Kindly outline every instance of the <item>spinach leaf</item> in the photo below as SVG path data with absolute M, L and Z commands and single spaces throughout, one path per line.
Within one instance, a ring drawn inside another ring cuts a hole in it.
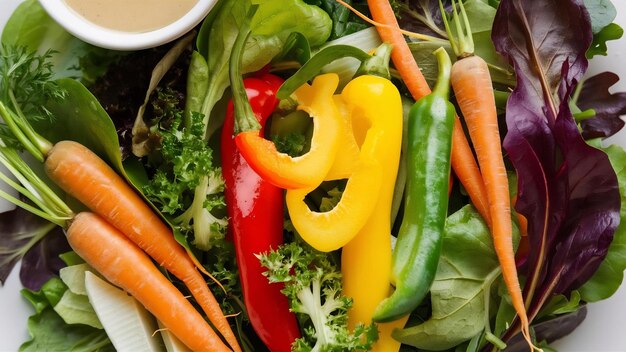
M 369 25 L 346 7 L 334 0 L 304 0 L 309 4 L 318 6 L 328 13 L 333 22 L 331 35 L 327 40 L 333 40 L 351 34 L 369 27 Z M 367 16 L 369 12 L 365 1 L 360 1 L 346 0 L 345 2 Z
M 78 81 L 71 79 L 62 79 L 57 81 L 59 87 L 67 93 L 66 99 L 62 100 L 50 101 L 47 107 L 55 117 L 54 121 L 46 120 L 40 122 L 33 127 L 53 143 L 67 139 L 79 142 L 108 162 L 115 170 L 123 174 L 124 172 L 117 133 L 114 125 L 106 112 L 91 93 Z
M 621 207 L 620 214 L 621 222 L 615 233 L 614 239 L 609 248 L 607 256 L 593 276 L 579 289 L 583 300 L 587 302 L 593 302 L 608 298 L 614 294 L 622 283 L 624 272 L 626 269 L 626 152 L 616 144 L 604 149 L 607 154 L 614 168 L 618 178 L 621 201 Z
M 489 229 L 474 208 L 468 205 L 452 215 L 447 219 L 442 250 L 437 272 L 431 290 L 432 316 L 424 323 L 395 332 L 393 337 L 405 344 L 428 350 L 444 350 L 452 348 L 471 339 L 485 330 L 487 322 L 492 313 L 486 308 L 492 305 L 490 301 L 496 292 L 498 285 L 494 284 L 500 277 L 500 265 L 494 249 Z M 519 231 L 514 227 L 514 239 L 516 243 L 519 238 Z
M 518 198 L 516 210 L 528 219 L 528 236 L 532 250 L 528 258 L 524 292 L 529 303 L 528 314 L 530 321 L 534 318 L 545 303 L 558 294 L 568 295 L 587 281 L 597 269 L 606 255 L 619 220 L 620 199 L 616 175 L 605 153 L 588 145 L 581 136 L 568 106 L 568 97 L 588 67 L 585 53 L 592 40 L 591 26 L 585 6 L 578 0 L 537 0 L 530 2 L 519 0 L 502 0 L 494 23 L 493 40 L 497 51 L 507 58 L 515 69 L 518 84 L 509 98 L 506 110 L 508 132 L 504 141 L 504 146 L 518 175 Z M 518 326 L 512 326 L 504 338 L 505 342 L 517 330 Z
M 52 307 L 58 303 L 63 295 L 67 291 L 67 287 L 60 278 L 54 277 L 46 282 L 39 290 L 22 289 L 21 293 L 33 306 L 37 314 L 41 313 L 46 307 Z

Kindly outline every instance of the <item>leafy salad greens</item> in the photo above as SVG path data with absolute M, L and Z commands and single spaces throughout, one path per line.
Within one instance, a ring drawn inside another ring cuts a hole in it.
M 379 20 L 381 9 L 389 7 L 405 35 L 409 56 L 401 59 L 416 62 L 430 88 L 445 77 L 446 66 L 431 53 L 442 47 L 453 62 L 464 60 L 450 41 L 465 34 L 473 39 L 473 52 L 487 63 L 493 91 L 501 142 L 512 207 L 510 240 L 533 345 L 548 352 L 552 342 L 572 332 L 584 319 L 590 303 L 610 298 L 622 284 L 626 261 L 626 152 L 621 146 L 602 143 L 625 127 L 626 93 L 609 91 L 620 78 L 611 71 L 587 78 L 588 61 L 596 56 L 609 55 L 607 42 L 621 38 L 624 30 L 614 22 L 617 12 L 610 0 L 480 0 L 450 1 L 220 0 L 201 24 L 181 38 L 160 47 L 133 52 L 119 52 L 95 47 L 72 36 L 56 23 L 35 0 L 26 0 L 17 8 L 2 31 L 0 50 L 0 114 L 17 117 L 19 127 L 53 142 L 76 140 L 99 156 L 129 184 L 172 231 L 172 235 L 203 274 L 239 345 L 242 351 L 528 351 L 523 321 L 503 274 L 500 249 L 494 246 L 494 226 L 478 205 L 470 186 L 455 164 L 453 151 L 446 217 L 441 219 L 440 247 L 430 249 L 437 255 L 427 296 L 399 320 L 378 321 L 371 312 L 380 303 L 366 294 L 354 296 L 358 252 L 383 272 L 361 273 L 358 291 L 376 290 L 381 279 L 392 293 L 391 250 L 407 251 L 397 234 L 407 230 L 402 214 L 423 222 L 422 214 L 407 214 L 404 207 L 413 191 L 407 158 L 415 98 L 397 57 L 382 54 L 381 38 L 396 25 Z M 27 328 L 31 337 L 19 351 L 57 350 L 106 351 L 120 349 L 99 317 L 84 285 L 85 272 L 99 273 L 71 250 L 62 227 L 36 216 L 46 212 L 46 195 L 33 190 L 39 177 L 77 213 L 87 208 L 48 179 L 43 166 L 27 156 L 28 171 L 16 170 L 8 153 L 31 152 L 8 122 L 0 125 L 0 162 L 9 168 L 0 179 L 26 197 L 0 196 L 24 207 L 0 214 L 0 280 L 2 284 L 19 261 L 23 296 L 34 306 Z M 349 91 L 370 94 L 365 87 L 378 79 L 393 83 L 398 96 L 386 96 L 384 102 L 403 111 L 404 116 L 386 117 L 384 124 L 367 114 L 371 101 L 350 102 Z M 303 231 L 323 235 L 356 230 L 348 243 L 321 252 Z M 374 140 L 388 135 L 394 118 L 402 128 L 395 151 L 384 153 Z M 384 237 L 385 246 L 372 252 L 357 239 L 373 232 Z M 180 278 L 160 267 L 162 274 L 187 298 L 193 294 Z M 398 167 L 392 191 L 385 193 L 382 176 Z M 459 25 L 451 29 L 445 23 L 459 14 L 468 34 Z M 299 211 L 293 205 L 295 191 L 305 191 Z M 461 115 L 460 103 L 452 93 L 450 100 Z M 462 116 L 461 134 L 469 134 Z M 321 172 L 320 182 L 309 183 Z

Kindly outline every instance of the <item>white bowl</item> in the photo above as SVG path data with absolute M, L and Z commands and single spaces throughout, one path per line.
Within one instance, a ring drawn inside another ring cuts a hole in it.
M 217 0 L 199 0 L 184 16 L 172 23 L 159 29 L 140 33 L 134 32 L 126 32 L 104 28 L 89 21 L 70 8 L 64 0 L 38 0 L 51 17 L 72 34 L 82 40 L 99 47 L 117 50 L 138 50 L 157 46 L 175 40 L 196 26 L 204 18 L 217 2 Z

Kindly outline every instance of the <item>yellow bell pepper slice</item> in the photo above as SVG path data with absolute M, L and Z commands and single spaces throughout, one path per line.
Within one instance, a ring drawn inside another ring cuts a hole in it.
M 312 212 L 304 201 L 305 196 L 313 189 L 307 189 L 287 190 L 286 201 L 291 220 L 298 233 L 307 243 L 317 250 L 325 252 L 332 251 L 340 248 L 350 241 L 364 225 L 374 209 L 376 202 L 371 200 L 378 198 L 382 177 L 382 170 L 380 164 L 372 160 L 362 160 L 351 175 L 347 183 L 340 202 L 331 210 L 327 212 Z

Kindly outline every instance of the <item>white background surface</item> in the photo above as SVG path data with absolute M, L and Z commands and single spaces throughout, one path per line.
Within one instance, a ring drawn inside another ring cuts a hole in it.
M 626 329 L 626 284 L 614 296 L 607 300 L 589 305 L 587 318 L 577 330 L 571 335 L 554 344 L 557 349 L 562 352 L 626 352 L 626 337 L 624 333 Z M 26 327 L 26 320 L 32 311 L 31 307 L 19 293 L 20 287 L 18 270 L 14 270 L 8 279 L 4 287 L 0 288 L 0 351 L 4 352 L 17 351 L 20 344 L 28 338 Z M 622 79 L 612 90 L 617 91 L 626 91 L 626 37 L 608 44 L 610 57 L 602 57 L 594 59 L 589 70 L 590 75 L 609 70 L 618 73 Z M 2 27 L 20 0 L 0 0 L 0 28 Z M 626 2 L 622 0 L 612 1 L 618 9 L 617 23 L 626 29 Z M 606 142 L 610 143 L 618 143 L 626 147 L 626 130 L 622 131 Z

